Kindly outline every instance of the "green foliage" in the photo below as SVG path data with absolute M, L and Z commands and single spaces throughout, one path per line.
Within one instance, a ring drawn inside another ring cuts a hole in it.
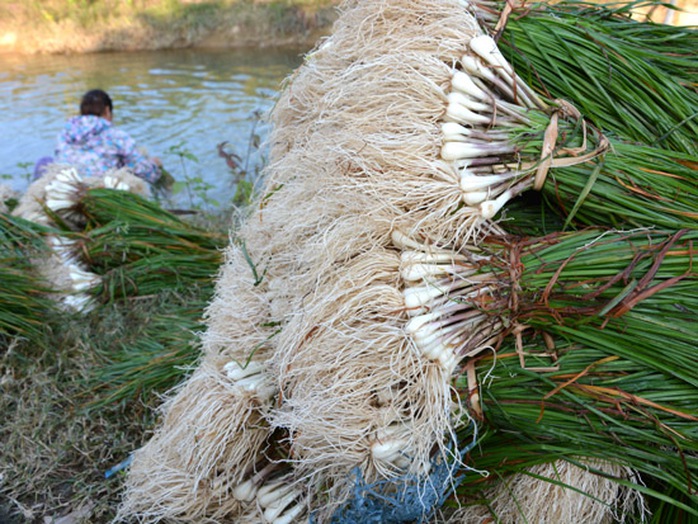
M 32 169 L 34 165 L 32 162 L 20 162 L 16 165 L 22 172 L 22 176 L 26 181 L 30 181 L 33 175 Z
M 640 22 L 630 19 L 629 12 L 636 4 L 629 4 L 616 8 L 606 8 L 582 2 L 568 1 L 552 5 L 539 4 L 510 16 L 499 41 L 502 50 L 512 61 L 519 75 L 546 96 L 568 100 L 609 139 L 610 149 L 593 163 L 552 169 L 544 186 L 545 209 L 554 211 L 564 218 L 563 228 L 601 225 L 618 228 L 653 227 L 680 229 L 696 227 L 698 220 L 695 203 L 698 199 L 698 187 L 695 182 L 698 157 L 695 138 L 698 134 L 698 68 L 694 62 L 698 46 L 698 30 Z M 507 214 L 514 218 L 520 206 Z
M 251 117 L 253 122 L 245 150 L 239 154 L 231 148 L 230 144 L 225 141 L 217 144 L 216 149 L 219 157 L 225 161 L 230 177 L 230 183 L 236 188 L 232 200 L 232 205 L 243 208 L 251 204 L 256 195 L 256 187 L 261 178 L 262 163 L 252 161 L 253 157 L 260 153 L 261 143 L 261 137 L 256 130 L 262 115 L 256 110 Z M 199 162 L 199 158 L 188 149 L 185 142 L 181 142 L 168 148 L 165 154 L 175 156 L 180 169 L 179 180 L 175 181 L 172 187 L 172 196 L 186 194 L 189 206 L 194 209 L 210 211 L 221 206 L 219 201 L 211 197 L 210 192 L 216 187 L 203 179 L 200 173 L 196 174 L 191 172 Z M 158 198 L 163 201 L 168 199 L 166 192 L 158 191 Z
M 89 377 L 87 387 L 89 393 L 87 406 L 91 411 L 115 404 L 130 405 L 135 401 L 152 402 L 158 393 L 163 393 L 182 381 L 198 358 L 198 340 L 196 334 L 202 329 L 201 316 L 212 295 L 212 282 L 206 284 L 193 284 L 182 290 L 161 291 L 156 295 L 148 296 L 137 302 L 132 300 L 104 307 L 100 313 L 103 318 L 108 310 L 117 318 L 117 326 L 120 336 L 107 347 L 100 349 L 101 364 Z
M 217 207 L 221 204 L 209 195 L 209 191 L 215 187 L 213 185 L 205 181 L 201 175 L 192 175 L 187 167 L 191 164 L 197 164 L 199 161 L 198 157 L 186 148 L 184 140 L 179 143 L 169 147 L 166 151 L 167 154 L 176 156 L 180 165 L 182 175 L 180 180 L 174 182 L 172 189 L 172 194 L 177 195 L 185 192 L 188 198 L 189 205 L 194 209 L 199 209 L 206 208 L 210 211 L 212 207 Z
M 625 4 L 616 9 L 580 2 L 568 1 L 553 5 L 541 4 L 511 15 L 499 43 L 503 53 L 511 60 L 520 76 L 547 96 L 569 100 L 601 130 L 625 139 L 693 155 L 698 154 L 695 138 L 698 134 L 698 92 L 695 87 L 698 80 L 695 53 L 698 46 L 698 31 L 691 28 L 680 28 L 630 20 L 629 11 L 640 4 Z
M 693 319 L 698 308 L 693 265 L 698 229 L 664 233 L 659 231 L 614 232 L 597 229 L 550 235 L 541 239 L 521 240 L 493 259 L 504 261 L 501 268 L 482 268 L 500 282 L 502 294 L 482 309 L 506 318 L 510 331 L 521 330 L 520 342 L 513 335 L 505 338 L 495 357 L 487 353 L 476 363 L 481 386 L 484 435 L 471 453 L 469 466 L 492 472 L 489 482 L 523 470 L 539 461 L 596 459 L 621 463 L 642 473 L 647 486 L 634 485 L 657 504 L 673 506 L 673 510 L 698 516 L 695 506 L 691 504 L 692 482 L 698 472 L 698 379 L 695 374 L 698 327 Z M 483 488 L 480 478 L 466 478 L 459 488 L 460 497 L 472 496 Z M 508 249 L 520 256 L 514 265 L 521 269 L 516 282 L 504 283 L 510 277 Z M 466 396 L 469 384 L 463 375 L 457 385 Z M 466 443 L 472 436 L 466 431 L 461 438 Z
M 31 181 L 33 174 L 33 169 L 34 163 L 30 162 L 18 162 L 16 165 L 20 172 L 19 176 L 27 182 Z M 0 176 L 0 180 L 14 180 L 16 177 L 16 175 L 8 173 L 2 173 Z
M 183 27 L 192 30 L 215 27 L 219 22 L 222 13 L 225 9 L 225 2 L 217 1 L 194 3 L 186 3 L 179 0 L 164 0 L 152 7 L 141 12 L 138 17 L 148 21 L 152 26 L 167 28 Z
M 180 381 L 198 354 L 195 333 L 201 329 L 200 318 L 213 292 L 213 281 L 222 262 L 222 250 L 228 243 L 227 231 L 204 230 L 163 209 L 155 203 L 129 193 L 104 189 L 88 190 L 81 203 L 87 220 L 85 230 L 79 235 L 84 262 L 90 270 L 102 276 L 101 283 L 93 292 L 103 305 L 118 301 L 127 309 L 142 297 L 151 306 L 147 309 L 137 308 L 140 313 L 134 320 L 128 336 L 122 339 L 104 355 L 106 362 L 91 382 L 96 404 L 101 405 L 116 401 L 121 402 L 164 391 Z
M 230 146 L 226 141 L 217 145 L 218 156 L 224 159 L 236 190 L 233 199 L 233 203 L 238 206 L 245 207 L 251 204 L 256 195 L 256 185 L 261 179 L 261 171 L 262 167 L 260 163 L 251 163 L 251 159 L 255 156 L 255 152 L 260 154 L 261 138 L 257 131 L 257 127 L 261 119 L 261 114 L 258 110 L 251 115 L 252 125 L 245 151 L 240 154 L 230 150 Z

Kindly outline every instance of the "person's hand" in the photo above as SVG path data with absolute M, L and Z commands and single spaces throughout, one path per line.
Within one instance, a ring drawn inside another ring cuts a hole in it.
M 157 189 L 167 192 L 171 190 L 175 182 L 175 178 L 165 169 L 160 167 L 161 175 L 158 180 L 152 185 Z

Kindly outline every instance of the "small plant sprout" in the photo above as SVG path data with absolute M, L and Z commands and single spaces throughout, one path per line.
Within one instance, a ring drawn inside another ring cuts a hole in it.
M 276 524 L 284 524 L 294 522 L 305 510 L 305 499 L 301 490 L 294 485 L 292 477 L 289 474 L 284 476 L 272 478 L 267 481 L 257 490 L 256 497 L 257 502 L 263 513 L 263 518 L 265 523 Z
M 68 307 L 77 311 L 86 312 L 90 310 L 95 304 L 93 297 L 86 292 L 100 285 L 101 281 L 100 276 L 83 268 L 80 262 L 73 263 L 63 264 L 68 274 L 70 281 L 70 287 L 66 290 L 69 294 L 61 298 L 62 302 Z
M 62 303 L 70 309 L 74 311 L 83 312 L 87 312 L 94 306 L 94 302 L 90 296 L 86 294 L 82 293 L 81 294 L 67 295 L 62 299 Z
M 253 360 L 244 365 L 242 365 L 236 361 L 232 361 L 224 365 L 224 370 L 228 378 L 233 381 L 237 381 L 262 372 L 264 369 L 264 365 L 262 362 Z
M 495 175 L 484 175 L 478 176 L 471 173 L 464 169 L 461 173 L 460 180 L 461 189 L 465 192 L 480 192 L 484 190 L 491 190 L 499 185 L 509 181 L 516 176 L 510 173 Z
M 512 190 L 508 190 L 499 195 L 495 200 L 489 200 L 485 201 L 480 204 L 480 208 L 481 214 L 484 218 L 489 219 L 493 218 L 514 195 L 514 193 Z
M 232 381 L 233 387 L 239 393 L 243 395 L 251 395 L 257 398 L 258 401 L 265 403 L 269 401 L 277 391 L 276 387 L 270 383 L 268 376 L 266 375 L 263 363 L 256 361 L 251 361 L 244 366 L 241 365 L 237 362 L 233 361 L 228 363 L 224 366 L 224 370 L 228 378 Z
M 515 89 L 515 100 L 520 97 L 523 103 L 527 107 L 536 107 L 543 110 L 547 107 L 515 72 L 513 68 L 502 54 L 493 38 L 490 35 L 484 34 L 475 37 L 471 40 L 469 45 L 472 51 L 482 59 L 501 77 L 506 81 L 510 82 L 512 88 Z
M 492 122 L 492 118 L 477 113 L 467 105 L 463 103 L 466 97 L 451 96 L 453 93 L 449 97 L 449 103 L 447 109 L 446 116 L 453 121 L 466 126 L 475 126 L 482 125 L 489 126 Z
M 254 483 L 253 478 L 250 478 L 239 484 L 232 490 L 232 496 L 237 500 L 243 502 L 251 502 L 254 498 L 256 494 L 259 485 Z

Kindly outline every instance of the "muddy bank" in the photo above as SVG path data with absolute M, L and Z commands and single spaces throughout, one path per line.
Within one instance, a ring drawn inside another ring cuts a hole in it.
M 185 10 L 166 16 L 155 16 L 145 13 L 105 20 L 98 20 L 93 23 L 68 18 L 61 20 L 48 20 L 33 25 L 30 20 L 19 21 L 6 17 L 0 18 L 0 53 L 34 54 L 39 53 L 83 53 L 117 51 L 151 50 L 196 47 L 240 48 L 252 46 L 265 47 L 289 45 L 311 47 L 322 36 L 328 32 L 337 15 L 334 5 L 309 10 L 301 6 L 278 7 L 270 4 L 262 5 L 244 3 L 227 6 L 212 6 L 206 11 L 199 10 L 192 14 Z

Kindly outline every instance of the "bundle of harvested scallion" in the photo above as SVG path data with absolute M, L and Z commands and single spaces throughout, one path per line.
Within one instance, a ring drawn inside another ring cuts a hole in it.
M 202 329 L 202 316 L 212 294 L 213 283 L 190 284 L 187 289 L 159 290 L 156 295 L 149 297 L 133 297 L 129 300 L 138 300 L 137 308 L 138 314 L 127 313 L 135 306 L 131 303 L 104 304 L 91 313 L 97 314 L 102 322 L 114 309 L 126 318 L 131 318 L 129 335 L 116 343 L 102 354 L 103 365 L 95 370 L 89 378 L 86 393 L 89 399 L 86 403 L 90 409 L 138 400 L 149 401 L 152 394 L 161 394 L 177 384 L 187 375 L 198 356 L 198 343 L 195 333 Z
M 620 227 L 652 226 L 667 227 L 692 227 L 698 218 L 695 210 L 696 192 L 693 180 L 698 158 L 691 148 L 685 150 L 638 144 L 632 121 L 617 126 L 610 138 L 601 134 L 587 123 L 591 116 L 561 99 L 546 103 L 530 89 L 499 51 L 493 39 L 484 35 L 470 40 L 473 56 L 464 55 L 459 64 L 462 70 L 454 72 L 448 108 L 442 128 L 444 144 L 440 156 L 450 163 L 458 174 L 463 204 L 471 207 L 486 219 L 493 218 L 511 199 L 532 188 L 542 191 L 550 203 L 566 215 L 566 226 L 574 219 L 581 224 Z M 685 92 L 686 105 L 695 109 L 698 96 L 666 74 L 664 81 Z M 606 97 L 621 100 L 620 92 L 612 92 Z M 645 137 L 649 145 L 659 137 L 653 135 Z M 674 126 L 668 113 L 665 125 Z M 497 100 L 491 108 L 487 100 Z M 598 110 L 592 106 L 586 110 Z
M 696 515 L 695 510 L 680 500 L 692 497 L 692 480 L 698 472 L 698 381 L 693 371 L 698 361 L 694 353 L 698 330 L 693 319 L 696 309 L 694 260 L 698 230 L 671 232 L 645 229 L 627 232 L 594 229 L 535 238 L 509 237 L 485 240 L 478 248 L 458 254 L 412 243 L 398 234 L 394 238 L 402 250 L 405 301 L 411 317 L 406 327 L 421 351 L 429 358 L 455 370 L 457 389 L 486 432 L 466 460 L 469 467 L 489 473 L 487 481 L 469 472 L 457 490 L 462 502 L 481 498 L 484 484 L 495 484 L 512 473 L 528 473 L 534 464 L 563 460 L 580 463 L 618 464 L 640 473 L 616 479 L 619 484 L 629 486 L 653 499 L 676 505 L 674 509 Z M 516 518 L 512 503 L 500 502 L 493 506 L 505 521 Z M 472 427 L 465 423 L 460 439 L 464 446 L 473 440 Z M 503 485 L 484 494 L 495 502 L 507 488 Z M 604 511 L 612 513 L 623 501 L 614 497 Z M 531 494 L 528 503 L 540 508 L 545 502 Z M 473 518 L 477 511 L 459 513 L 461 519 Z M 600 514 L 594 513 L 579 522 L 594 522 Z M 466 357 L 464 369 L 456 367 L 460 355 Z M 521 514 L 533 519 L 532 509 L 524 507 Z M 531 476 L 527 482 L 534 493 L 536 483 Z M 637 514 L 642 507 L 624 508 Z M 669 487 L 673 497 L 663 494 Z
M 596 164 L 563 168 L 551 172 L 551 183 L 542 189 L 551 205 L 565 215 L 565 224 L 606 225 L 613 227 L 655 226 L 673 228 L 696 227 L 696 201 L 695 172 L 698 162 L 695 136 L 698 132 L 698 92 L 695 87 L 698 74 L 695 59 L 698 37 L 694 29 L 668 26 L 632 20 L 629 15 L 636 3 L 601 8 L 584 2 L 562 2 L 551 5 L 520 6 L 500 21 L 498 45 L 514 66 L 517 73 L 547 96 L 572 100 L 576 108 L 608 136 L 610 143 L 609 151 Z
M 595 229 L 571 233 L 554 233 L 542 238 L 491 238 L 476 247 L 460 253 L 418 245 L 396 232 L 393 240 L 402 250 L 401 274 L 405 284 L 405 303 L 411 318 L 406 327 L 419 347 L 432 352 L 453 352 L 457 356 L 473 355 L 490 341 L 499 343 L 501 333 L 515 332 L 514 326 L 530 326 L 563 336 L 567 318 L 573 318 L 589 327 L 616 335 L 625 328 L 625 314 L 640 307 L 666 315 L 678 323 L 674 334 L 679 344 L 690 342 L 692 332 L 686 324 L 693 305 L 680 303 L 689 298 L 696 274 L 691 265 L 695 252 L 696 230 L 684 230 L 674 233 L 649 230 L 622 232 Z M 673 309 L 657 301 L 657 294 L 670 288 L 673 292 L 669 299 L 675 301 Z M 667 365 L 682 354 L 676 351 Z M 634 327 L 643 334 L 643 324 Z
M 694 28 L 669 26 L 630 19 L 631 10 L 641 5 L 640 1 L 601 7 L 585 2 L 565 1 L 552 4 L 517 5 L 498 29 L 501 34 L 497 44 L 527 83 L 554 98 L 562 98 L 572 101 L 579 111 L 605 133 L 631 141 L 659 147 L 667 150 L 694 155 L 698 152 L 695 138 L 698 133 L 698 93 L 696 89 L 698 74 L 695 58 L 698 36 Z
M 690 154 L 696 154 L 695 136 L 698 131 L 696 108 L 698 97 L 695 88 L 697 71 L 695 61 L 696 34 L 694 28 L 669 26 L 647 22 L 640 22 L 631 18 L 632 10 L 654 2 L 631 2 L 600 7 L 588 2 L 564 1 L 553 4 L 489 4 L 482 16 L 497 34 L 499 47 L 525 81 L 550 97 L 573 100 L 576 107 L 597 126 L 610 134 L 630 140 Z
M 548 371 L 531 369 L 521 365 L 521 354 L 531 352 L 525 356 L 527 365 L 533 367 L 544 339 L 531 336 L 530 342 L 517 347 L 514 343 L 503 344 L 495 358 L 487 354 L 478 363 L 481 396 L 483 434 L 479 438 L 480 445 L 470 453 L 468 464 L 489 473 L 486 481 L 474 475 L 467 475 L 457 491 L 461 502 L 492 500 L 507 489 L 507 476 L 514 474 L 530 475 L 528 485 L 533 492 L 536 482 L 530 468 L 537 463 L 563 460 L 584 465 L 598 463 L 623 465 L 638 473 L 610 478 L 645 495 L 648 509 L 655 515 L 663 504 L 687 519 L 697 517 L 691 486 L 698 468 L 696 392 L 696 384 L 667 370 L 667 365 L 655 358 L 657 341 L 631 330 L 646 319 L 646 315 L 640 318 L 628 316 L 628 333 L 633 333 L 636 353 L 630 355 L 616 350 L 623 342 L 618 334 L 609 336 L 595 328 L 567 329 L 565 339 L 557 339 L 555 367 L 551 366 L 550 359 L 543 359 Z M 521 514 L 530 516 L 532 510 L 541 512 L 546 502 L 532 495 L 528 502 L 536 509 L 522 509 Z M 673 332 L 665 326 L 656 326 L 654 335 L 663 339 L 672 338 Z M 458 384 L 465 396 L 473 389 L 463 377 Z M 607 510 L 609 516 L 623 500 L 611 500 Z M 633 519 L 642 516 L 642 506 L 632 508 Z M 493 512 L 513 510 L 500 506 Z M 471 436 L 465 431 L 463 437 L 465 443 Z M 558 481 L 553 472 L 548 481 Z M 675 351 L 676 342 L 666 353 Z M 684 349 L 692 347 L 690 343 L 684 343 Z
M 580 145 L 596 138 L 585 131 L 582 117 L 562 103 L 549 150 L 553 166 L 544 182 L 526 172 L 525 156 L 547 148 L 549 112 L 525 101 L 536 99 L 492 48 L 486 54 L 470 41 L 475 53 L 490 62 L 495 73 L 482 72 L 465 57 L 460 63 L 470 77 L 456 71 L 446 118 L 459 124 L 445 123 L 442 156 L 460 172 L 465 205 L 480 205 L 482 215 L 490 201 L 496 214 L 514 196 L 531 186 L 543 191 L 544 199 L 532 213 L 558 214 L 550 222 L 560 229 L 576 226 L 646 228 L 632 233 L 592 230 L 566 236 L 556 232 L 541 239 L 518 238 L 505 252 L 491 251 L 488 242 L 507 244 L 512 239 L 491 237 L 461 252 L 441 251 L 430 246 L 414 252 L 415 245 L 399 234 L 393 238 L 402 251 L 405 304 L 412 317 L 405 327 L 424 356 L 452 370 L 462 357 L 476 357 L 488 347 L 516 347 L 523 375 L 529 378 L 555 369 L 561 378 L 595 376 L 576 359 L 558 359 L 552 348 L 563 346 L 580 355 L 586 347 L 619 364 L 630 375 L 613 388 L 601 385 L 574 392 L 580 407 L 556 406 L 567 417 L 570 430 L 541 423 L 543 407 L 534 433 L 531 418 L 516 419 L 516 407 L 532 403 L 544 407 L 546 397 L 534 388 L 488 389 L 493 408 L 510 397 L 510 410 L 487 420 L 495 432 L 521 434 L 521 441 L 538 438 L 537 453 L 518 459 L 514 447 L 510 460 L 499 464 L 474 461 L 475 468 L 488 467 L 498 476 L 525 471 L 534 461 L 593 459 L 622 463 L 641 472 L 645 480 L 662 486 L 658 491 L 635 485 L 655 500 L 670 500 L 661 492 L 670 485 L 678 511 L 694 512 L 680 500 L 691 495 L 695 464 L 684 453 L 696 455 L 696 435 L 689 429 L 696 420 L 696 382 L 689 369 L 695 368 L 694 345 L 697 333 L 690 318 L 696 306 L 691 297 L 696 275 L 692 268 L 696 227 L 698 223 L 694 116 L 698 97 L 689 79 L 696 69 L 674 75 L 673 67 L 691 65 L 690 55 L 674 57 L 648 74 L 653 82 L 636 81 L 654 65 L 646 57 L 663 55 L 656 40 L 628 42 L 630 32 L 652 31 L 652 27 L 618 17 L 617 13 L 597 8 L 579 25 L 569 14 L 569 5 L 546 7 L 517 18 L 517 28 L 524 26 L 537 54 L 524 54 L 515 71 L 530 80 L 533 71 L 549 96 L 570 96 L 585 117 L 610 133 L 607 146 L 593 162 L 568 165 L 554 157 L 558 151 L 584 156 L 589 149 Z M 486 120 L 475 100 L 486 100 L 478 89 L 487 89 L 497 97 L 519 98 L 527 108 L 520 131 L 498 119 Z M 532 36 L 563 19 L 570 30 L 550 30 L 552 38 L 579 46 L 564 56 L 554 56 L 558 48 Z M 526 368 L 524 333 L 537 333 L 546 365 Z M 581 445 L 574 422 L 588 410 L 598 415 L 586 430 L 591 440 Z M 675 390 L 658 395 L 639 378 L 653 372 L 657 382 Z M 695 42 L 695 32 L 659 28 L 656 33 Z M 630 332 L 648 347 L 643 358 L 627 343 Z M 508 212 L 513 221 L 499 224 L 525 233 L 527 225 L 516 220 L 517 210 Z M 640 414 L 624 425 L 625 409 L 638 403 Z M 479 394 L 472 375 L 462 399 Z M 608 33 L 603 43 L 579 35 L 595 32 Z M 574 82 L 574 67 L 596 89 Z M 599 430 L 614 418 L 623 430 Z M 665 355 L 646 356 L 664 340 Z M 667 463 L 678 475 L 656 474 Z M 477 492 L 482 483 L 472 479 L 464 484 Z M 580 86 L 584 95 L 578 100 L 571 84 Z M 656 93 L 673 93 L 676 105 Z M 657 457 L 649 462 L 648 440 Z M 516 517 L 509 507 L 504 520 Z M 664 429 L 652 438 L 658 422 Z M 671 228 L 664 232 L 651 231 L 652 227 Z M 510 51 L 519 52 L 512 37 Z M 460 109 L 468 104 L 474 115 Z M 498 84 L 505 82 L 513 96 Z M 625 431 L 621 446 L 615 440 Z M 471 411 L 481 413 L 476 401 Z M 618 25 L 620 34 L 609 34 Z
M 82 259 L 94 273 L 100 275 L 101 283 L 92 291 L 104 300 L 122 297 L 153 294 L 165 289 L 183 289 L 195 283 L 206 283 L 210 284 L 222 261 L 221 249 L 228 241 L 227 234 L 217 231 L 206 231 L 172 214 L 155 203 L 131 193 L 106 189 L 90 189 L 80 201 L 86 221 L 85 229 L 78 237 Z
M 610 148 L 593 163 L 553 169 L 542 187 L 543 201 L 530 198 L 506 209 L 501 227 L 525 234 L 580 226 L 646 228 L 635 232 L 591 231 L 565 236 L 556 232 L 541 239 L 520 239 L 516 242 L 551 244 L 532 259 L 502 253 L 499 270 L 486 269 L 488 286 L 483 296 L 460 284 L 452 301 L 462 304 L 457 294 L 469 292 L 470 322 L 486 309 L 504 313 L 506 326 L 479 318 L 489 338 L 500 346 L 494 360 L 488 351 L 479 357 L 480 391 L 473 375 L 459 378 L 464 399 L 482 398 L 486 428 L 491 428 L 471 456 L 473 466 L 493 473 L 488 479 L 501 479 L 514 472 L 527 476 L 527 495 L 502 496 L 517 480 L 507 481 L 483 494 L 483 481 L 470 475 L 458 489 L 463 501 L 485 497 L 494 516 L 508 522 L 517 518 L 566 520 L 550 508 L 547 514 L 531 507 L 544 506 L 546 493 L 536 482 L 535 463 L 566 459 L 608 476 L 601 467 L 588 465 L 600 459 L 632 467 L 642 477 L 617 476 L 616 482 L 647 494 L 655 523 L 664 521 L 666 511 L 689 519 L 696 516 L 691 487 L 696 465 L 696 383 L 694 374 L 696 330 L 692 322 L 696 273 L 692 270 L 698 198 L 695 170 L 698 163 L 695 146 L 697 107 L 695 55 L 698 43 L 695 30 L 638 23 L 627 18 L 627 9 L 613 10 L 573 2 L 535 7 L 509 16 L 498 45 L 515 65 L 516 72 L 549 96 L 567 98 L 609 137 Z M 641 507 L 618 509 L 619 497 L 603 502 L 604 509 L 588 518 L 624 518 L 643 513 Z M 515 283 L 501 298 L 491 298 L 492 276 L 498 272 Z M 456 523 L 478 517 L 478 510 L 459 512 Z M 445 319 L 438 319 L 456 342 L 454 324 Z M 553 472 L 544 475 L 552 484 L 565 483 Z M 452 304 L 451 310 L 465 317 L 464 308 Z M 600 496 L 590 488 L 589 500 Z M 652 231 L 653 227 L 670 228 L 665 232 Z M 482 265 L 479 248 L 473 256 Z M 464 446 L 473 437 L 465 431 Z
M 174 215 L 157 204 L 131 192 L 102 188 L 92 188 L 81 193 L 78 204 L 85 224 L 81 232 L 62 232 L 71 242 L 71 251 L 96 279 L 95 284 L 86 290 L 96 304 L 108 304 L 114 301 L 147 300 L 164 302 L 145 318 L 140 318 L 137 329 L 140 335 L 106 356 L 108 362 L 94 375 L 91 386 L 96 398 L 90 404 L 96 406 L 111 402 L 128 400 L 151 391 L 162 391 L 174 385 L 186 374 L 188 366 L 196 359 L 196 339 L 194 333 L 200 329 L 202 314 L 213 292 L 213 283 L 222 259 L 221 250 L 228 240 L 226 231 L 207 231 Z
M 460 1 L 349 0 L 332 36 L 315 51 L 293 78 L 272 115 L 276 126 L 265 195 L 241 231 L 242 245 L 231 247 L 210 313 L 201 366 L 168 403 L 166 420 L 150 442 L 135 454 L 121 516 L 153 521 L 223 519 L 245 522 L 404 522 L 426 520 L 454 484 L 455 467 L 465 465 L 466 480 L 459 492 L 465 503 L 496 475 L 547 477 L 556 473 L 534 467 L 568 468 L 563 459 L 589 467 L 565 507 L 588 509 L 587 498 L 636 517 L 643 506 L 616 502 L 619 483 L 638 501 L 641 491 L 681 508 L 696 466 L 681 453 L 694 451 L 695 381 L 686 369 L 693 361 L 690 353 L 693 269 L 695 235 L 693 154 L 682 140 L 662 142 L 663 149 L 609 126 L 587 111 L 595 106 L 541 96 L 511 67 L 492 39 L 475 22 L 479 7 Z M 543 195 L 525 221 L 494 221 L 509 205 L 514 219 L 513 198 L 538 189 Z M 501 406 L 486 373 L 500 357 L 506 369 Z M 554 212 L 550 235 L 533 239 L 525 236 L 541 229 L 529 216 Z M 663 464 L 688 464 L 682 472 L 655 476 L 657 466 L 646 459 L 653 449 Z M 667 358 L 649 353 L 661 333 L 667 338 Z M 671 485 L 674 499 L 642 484 L 644 480 Z M 585 487 L 604 475 L 609 498 Z M 575 440 L 574 430 L 588 413 L 588 434 Z M 626 337 L 644 338 L 637 355 Z M 657 138 L 668 130 L 658 124 L 648 132 Z M 599 522 L 614 515 L 601 512 L 586 521 Z M 633 448 L 626 460 L 617 438 Z M 493 473 L 487 480 L 471 471 L 478 468 Z M 564 62 L 560 57 L 555 73 L 564 78 Z M 516 515 L 516 501 L 502 514 Z M 672 389 L 653 391 L 661 382 Z M 576 232 L 580 224 L 595 228 Z M 506 234 L 515 227 L 520 238 Z M 608 228 L 641 228 L 631 232 Z
M 196 357 L 194 332 L 198 329 L 205 306 L 212 294 L 214 278 L 222 259 L 221 249 L 228 241 L 227 230 L 207 231 L 178 217 L 139 195 L 144 192 L 144 183 L 126 170 L 112 171 L 101 178 L 83 179 L 73 168 L 58 165 L 45 180 L 41 179 L 33 183 L 18 213 L 41 219 L 45 227 L 17 218 L 5 217 L 8 227 L 3 230 L 4 236 L 2 246 L 7 249 L 18 246 L 29 249 L 28 233 L 32 233 L 32 244 L 43 248 L 43 257 L 33 257 L 25 253 L 12 253 L 9 258 L 27 272 L 32 261 L 57 289 L 51 296 L 70 308 L 90 313 L 95 320 L 105 322 L 115 301 L 127 310 L 131 300 L 160 304 L 146 316 L 136 319 L 133 332 L 142 336 L 130 336 L 105 354 L 105 366 L 96 373 L 90 385 L 94 405 L 129 399 L 155 389 L 161 391 L 175 384 L 186 373 L 185 369 Z M 8 314 L 31 319 L 25 310 L 17 310 L 8 292 Z M 39 288 L 31 278 L 22 278 L 17 284 L 43 292 L 45 298 L 46 286 Z M 42 311 L 37 305 L 35 315 Z

